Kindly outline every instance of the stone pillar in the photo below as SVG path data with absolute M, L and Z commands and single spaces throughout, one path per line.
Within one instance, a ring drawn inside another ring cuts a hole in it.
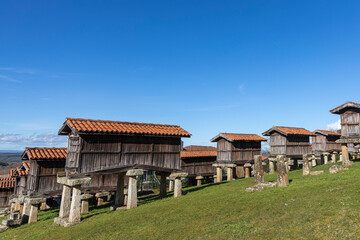
M 356 155 L 354 153 L 352 156 L 353 161 L 354 160 L 356 159 Z
M 336 156 L 337 152 L 333 152 L 331 155 L 331 162 L 329 163 L 336 163 Z
M 30 207 L 29 215 L 28 220 L 28 224 L 37 222 L 38 212 L 38 208 L 40 203 L 46 202 L 46 198 L 30 198 L 26 199 L 26 205 L 27 203 Z
M 70 210 L 69 219 L 69 223 L 77 223 L 81 221 L 81 185 L 76 185 L 74 186 L 73 187 L 72 196 Z
M 23 214 L 23 210 L 24 206 L 23 203 L 20 203 L 20 209 L 19 212 L 21 216 Z
M 347 144 L 345 143 L 346 144 L 341 144 L 342 150 L 343 161 L 343 165 L 348 166 L 354 164 L 352 163 L 354 162 L 350 161 L 349 156 Z
M 269 174 L 274 174 L 275 173 L 274 166 L 274 161 L 273 160 L 269 160 Z
M 339 162 L 343 162 L 343 157 L 342 152 L 338 153 L 340 154 L 339 158 Z
M 233 168 L 231 167 L 227 167 L 227 181 L 229 181 L 233 180 Z
M 174 180 L 176 179 L 170 178 L 169 179 L 169 191 L 174 191 Z
M 169 174 L 165 173 L 160 173 L 160 198 L 166 198 L 167 196 L 167 190 L 166 183 L 166 179 Z
M 44 202 L 40 204 L 40 210 L 46 210 L 47 209 L 47 205 L 46 202 Z
M 277 170 L 278 174 L 277 183 L 279 187 L 289 186 L 289 181 L 288 176 L 286 170 L 285 159 L 285 155 L 278 155 L 277 158 Z
M 303 154 L 303 176 L 309 175 L 310 173 L 309 161 L 308 156 L 307 154 Z
M 175 178 L 174 195 L 174 197 L 178 197 L 182 196 L 182 185 L 181 178 L 183 178 L 187 176 L 188 174 L 185 172 L 175 172 L 177 173 L 172 173 L 170 176 L 170 177 Z
M 11 210 L 11 212 L 15 210 L 15 207 L 16 203 L 15 202 L 11 202 L 10 212 Z
M 249 163 L 245 163 L 244 166 L 245 174 L 245 178 L 249 178 L 251 175 L 250 170 L 251 172 L 251 164 Z
M 324 153 L 324 164 L 328 164 L 328 157 L 329 153 Z
M 60 218 L 66 218 L 68 217 L 70 213 L 71 195 L 71 187 L 66 185 L 63 185 L 63 189 L 61 199 L 61 201 L 59 215 Z
M 205 178 L 202 176 L 197 176 L 196 178 L 197 182 L 197 186 L 201 186 L 202 184 L 202 180 Z
M 128 186 L 128 190 L 127 209 L 137 208 L 137 176 L 140 176 L 144 174 L 144 171 L 141 169 L 134 169 L 127 171 L 126 176 L 130 177 L 129 178 Z
M 25 201 L 22 215 L 22 224 L 27 223 L 28 223 L 30 214 L 31 205 L 26 202 Z
M 264 172 L 262 164 L 262 156 L 260 155 L 255 155 L 254 158 L 254 180 L 255 184 L 257 184 L 264 183 Z
M 222 181 L 222 168 L 221 167 L 217 167 L 217 169 L 216 182 L 219 183 Z
M 314 154 L 312 157 L 312 167 L 313 167 L 317 166 L 316 157 Z
M 90 199 L 94 196 L 90 194 L 82 194 L 80 198 L 81 200 L 81 213 L 85 213 L 84 214 L 88 213 L 89 209 L 89 199 Z
M 117 186 L 115 198 L 115 207 L 119 207 L 124 205 L 124 173 L 119 173 L 118 176 L 117 182 Z
M 108 197 L 110 193 L 108 192 L 99 192 L 101 193 L 96 193 L 95 196 L 97 199 L 97 206 L 100 206 L 105 204 L 104 201 L 104 199 Z
M 28 224 L 37 222 L 38 208 L 38 206 L 36 205 L 30 205 L 30 212 L 28 222 Z

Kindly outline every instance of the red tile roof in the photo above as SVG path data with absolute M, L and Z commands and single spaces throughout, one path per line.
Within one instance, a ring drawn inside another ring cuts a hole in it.
M 29 172 L 30 168 L 30 161 L 23 161 L 23 165 L 26 171 Z
M 10 175 L 11 177 L 15 177 L 17 175 L 16 170 L 17 169 L 14 168 L 10 169 Z
M 287 127 L 279 126 L 275 126 L 261 134 L 265 136 L 270 136 L 271 132 L 276 131 L 282 134 L 287 135 L 300 135 L 311 136 L 315 136 L 317 135 L 303 128 Z
M 217 151 L 181 151 L 180 155 L 182 159 L 183 158 L 189 158 L 206 157 L 216 157 L 217 155 Z
M 23 160 L 27 159 L 28 160 L 65 160 L 67 155 L 67 148 L 29 148 L 27 147 L 22 156 Z
M 262 161 L 267 160 L 269 158 L 266 156 L 262 156 Z
M 256 134 L 246 134 L 228 133 L 220 133 L 209 141 L 213 142 L 217 141 L 220 138 L 224 138 L 231 142 L 234 141 L 267 141 L 266 139 Z
M 319 133 L 324 135 L 328 135 L 341 136 L 341 134 L 336 132 L 324 130 L 315 130 L 314 133 Z
M 15 178 L 9 177 L 0 177 L 0 189 L 5 189 L 14 188 L 15 184 Z
M 28 172 L 24 170 L 23 171 L 21 167 L 17 167 L 16 172 L 18 173 L 15 175 L 20 176 L 27 176 L 28 174 Z
M 87 119 L 71 118 L 67 118 L 63 126 L 59 131 L 59 135 L 65 135 L 69 133 L 66 127 L 73 129 L 80 133 L 93 133 L 116 134 L 128 134 L 147 135 L 166 136 L 189 137 L 192 135 L 186 131 L 179 126 L 175 125 L 151 124 L 145 123 L 127 122 L 113 121 L 97 120 Z
M 358 103 L 353 102 L 349 101 L 347 101 L 347 102 L 335 108 L 330 110 L 331 113 L 337 114 L 341 114 L 343 110 L 345 110 L 347 108 L 360 108 L 360 104 Z
M 190 145 L 183 148 L 185 149 L 183 150 L 188 151 L 217 151 L 217 148 L 216 147 L 208 146 L 191 145 Z

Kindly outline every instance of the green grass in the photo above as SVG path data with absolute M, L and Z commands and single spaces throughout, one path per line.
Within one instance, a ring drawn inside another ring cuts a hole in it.
M 21 226 L 15 229 L 8 230 L 0 234 L 0 239 L 169 239 L 360 239 L 360 163 L 356 163 L 349 170 L 330 175 L 328 169 L 331 165 L 324 165 L 313 168 L 312 170 L 325 170 L 324 174 L 316 176 L 309 176 L 303 177 L 301 170 L 289 172 L 290 186 L 283 188 L 268 188 L 260 192 L 248 193 L 244 191 L 246 187 L 252 186 L 253 178 L 236 180 L 219 184 L 210 184 L 199 187 L 187 188 L 188 194 L 179 198 L 169 198 L 160 200 L 155 196 L 140 197 L 139 207 L 132 210 L 121 210 L 110 212 L 109 206 L 93 207 L 89 214 L 83 215 L 82 223 L 68 228 L 53 225 L 53 218 L 58 215 L 58 210 L 39 211 L 38 223 Z M 266 181 L 276 181 L 276 174 L 266 176 Z

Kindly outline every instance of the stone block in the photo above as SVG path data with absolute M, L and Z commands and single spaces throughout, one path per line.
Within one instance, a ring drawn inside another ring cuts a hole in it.
M 188 175 L 188 173 L 186 172 L 174 172 L 176 173 L 171 173 L 170 178 L 178 178 L 187 177 Z
M 86 200 L 90 199 L 94 197 L 92 194 L 82 194 L 80 198 L 82 200 Z
M 97 198 L 107 197 L 110 193 L 108 192 L 99 192 L 101 193 L 96 193 L 95 196 Z
M 73 187 L 73 186 L 82 185 L 87 185 L 91 183 L 91 177 L 72 178 L 66 176 L 64 177 L 59 177 L 58 175 L 57 180 L 57 182 L 61 184 Z
M 132 170 L 128 170 L 126 173 L 126 176 L 140 176 L 144 174 L 144 170 L 142 169 L 130 169 Z

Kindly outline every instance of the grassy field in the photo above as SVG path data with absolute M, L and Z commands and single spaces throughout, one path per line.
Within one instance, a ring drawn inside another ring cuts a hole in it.
M 161 200 L 154 196 L 141 197 L 138 208 L 131 210 L 121 210 L 110 212 L 109 206 L 97 207 L 92 208 L 89 214 L 83 215 L 82 223 L 68 228 L 53 225 L 53 218 L 58 215 L 58 210 L 39 211 L 39 223 L 27 225 L 1 233 L 0 239 L 360 239 L 360 163 L 356 163 L 350 170 L 331 175 L 327 171 L 331 165 L 321 165 L 312 170 L 325 170 L 324 174 L 316 176 L 309 176 L 303 177 L 301 170 L 289 172 L 290 186 L 283 188 L 269 188 L 260 192 L 250 193 L 244 192 L 245 188 L 252 185 L 253 178 L 236 180 L 219 184 L 210 184 L 199 187 L 187 188 L 187 195 L 175 199 L 171 197 Z M 276 181 L 276 174 L 266 176 L 266 181 Z

